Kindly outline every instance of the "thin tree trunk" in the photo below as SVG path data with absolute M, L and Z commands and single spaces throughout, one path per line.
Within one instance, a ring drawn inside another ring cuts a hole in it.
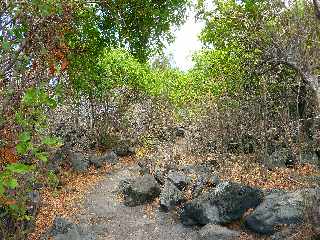
M 315 90 L 317 104 L 316 117 L 320 117 L 320 86 L 319 88 Z

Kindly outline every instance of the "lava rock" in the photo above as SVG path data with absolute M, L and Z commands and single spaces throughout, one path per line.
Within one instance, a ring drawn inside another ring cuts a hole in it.
M 116 153 L 112 151 L 100 156 L 91 156 L 90 159 L 90 163 L 94 165 L 94 166 L 98 168 L 102 167 L 105 163 L 114 164 L 116 164 L 117 163 L 119 159 Z
M 277 232 L 273 235 L 271 236 L 270 240 L 289 240 L 291 236 L 292 236 L 298 233 L 300 229 L 299 230 L 300 226 L 293 225 L 291 226 L 287 226 L 282 229 L 280 230 L 282 231 Z
M 208 178 L 207 176 L 199 175 L 193 183 L 191 187 L 192 194 L 194 198 L 195 198 L 201 195 L 205 188 L 208 180 Z
M 113 152 L 120 157 L 124 157 L 134 155 L 135 153 L 135 149 L 133 147 L 127 146 L 120 146 L 113 148 Z
M 166 178 L 166 174 L 163 170 L 159 169 L 156 169 L 153 174 L 154 176 L 154 177 L 159 184 L 164 185 L 165 183 Z
M 64 148 L 66 147 L 61 147 L 61 148 L 54 152 L 52 156 L 49 158 L 48 167 L 49 170 L 54 172 L 57 173 L 60 171 L 60 167 L 65 163 L 69 155 L 71 155 L 71 154 L 68 149 Z
M 219 214 L 219 210 L 217 206 L 211 205 L 209 201 L 207 201 L 200 199 L 195 199 L 190 202 L 186 204 L 182 210 L 181 217 L 180 215 L 182 224 L 187 225 L 185 226 L 199 225 L 203 226 L 209 223 L 219 223 L 220 221 Z
M 175 135 L 178 137 L 184 137 L 185 135 L 185 129 L 182 127 L 176 127 L 175 130 Z
M 288 164 L 293 164 L 294 161 L 292 153 L 286 148 L 282 148 L 275 151 L 270 155 L 268 155 L 264 161 L 264 165 L 269 169 L 281 168 L 287 167 Z
M 316 152 L 305 152 L 301 154 L 300 162 L 303 164 L 309 164 L 319 167 L 320 165 L 320 160 Z
M 294 192 L 284 193 L 276 193 L 268 195 L 262 203 L 247 217 L 245 221 L 247 226 L 252 230 L 258 233 L 263 234 L 271 234 L 275 233 L 277 226 L 281 225 L 285 225 L 302 224 L 306 215 L 306 207 L 314 205 L 315 201 L 319 201 L 320 197 L 320 189 L 302 189 Z
M 242 217 L 246 210 L 250 208 L 254 208 L 262 202 L 263 198 L 263 192 L 258 189 L 232 182 L 220 182 L 217 187 L 186 204 L 183 209 L 181 215 L 181 220 L 184 225 L 205 225 L 209 223 L 218 224 L 224 224 L 229 223 Z
M 96 240 L 96 235 L 91 226 L 90 226 L 86 224 L 80 224 L 78 225 L 58 216 L 54 221 L 53 226 L 52 225 L 50 232 L 49 230 L 48 236 L 52 236 L 54 240 Z
M 184 174 L 185 173 L 174 171 L 170 171 L 167 176 L 167 179 L 173 183 L 179 190 L 182 190 L 190 183 L 191 179 Z
M 33 216 L 35 216 L 37 213 L 41 203 L 41 199 L 40 195 L 38 191 L 33 191 L 29 193 L 28 194 L 28 213 Z
M 218 176 L 214 175 L 210 176 L 206 175 L 198 175 L 196 181 L 194 181 L 191 187 L 193 197 L 197 197 L 202 194 L 203 191 L 207 188 L 211 188 L 215 187 L 221 182 Z
M 168 181 L 167 180 L 161 192 L 160 197 L 160 209 L 167 212 L 173 209 L 179 204 L 183 202 L 184 198 L 183 194 L 172 182 Z
M 135 206 L 144 204 L 153 200 L 160 195 L 160 186 L 153 176 L 152 176 L 148 174 L 139 177 L 134 180 L 126 180 L 121 182 L 119 188 L 120 192 L 123 194 L 124 198 L 124 204 L 128 206 Z
M 69 230 L 70 229 L 76 229 L 76 225 L 73 223 L 65 219 L 60 217 L 56 217 L 51 228 L 49 235 L 51 236 L 55 236 L 59 234 L 66 234 Z
M 239 232 L 228 229 L 228 228 L 217 225 L 211 224 L 209 224 L 205 226 L 199 231 L 199 240 L 232 240 L 239 239 L 240 235 L 240 233 Z
M 70 160 L 72 168 L 76 171 L 81 172 L 86 172 L 89 166 L 89 159 L 87 157 L 80 153 L 74 153 L 70 155 L 71 159 Z
M 54 236 L 53 237 L 54 240 L 84 240 L 80 235 L 76 229 L 72 228 L 73 229 L 68 229 L 68 231 L 66 233 L 62 234 L 58 234 Z

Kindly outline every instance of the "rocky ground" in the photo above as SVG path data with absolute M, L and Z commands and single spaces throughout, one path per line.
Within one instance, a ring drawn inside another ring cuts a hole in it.
M 80 182 L 85 180 L 90 187 L 81 192 L 81 198 L 72 198 L 73 210 L 71 214 L 51 214 L 55 219 L 51 227 L 41 233 L 41 239 L 67 240 L 89 240 L 110 239 L 125 240 L 146 239 L 163 240 L 172 239 L 197 240 L 266 239 L 277 240 L 284 239 L 288 240 L 317 239 L 310 237 L 319 234 L 316 223 L 319 219 L 313 217 L 320 216 L 319 209 L 320 191 L 316 184 L 308 186 L 296 184 L 296 189 L 293 182 L 289 187 L 288 183 L 270 188 L 270 183 L 256 187 L 251 181 L 237 181 L 233 171 L 229 170 L 229 176 L 226 178 L 226 171 L 216 171 L 214 166 L 204 162 L 191 165 L 182 165 L 168 171 L 152 171 L 146 166 L 131 159 L 129 163 L 125 164 L 113 155 L 109 153 L 101 157 L 88 158 L 80 155 L 75 155 L 72 163 L 79 172 L 88 171 Z M 108 166 L 108 171 L 96 172 L 90 172 L 87 168 L 91 162 L 96 167 Z M 284 171 L 276 176 L 274 182 L 279 182 L 282 177 L 287 177 L 288 172 Z M 299 176 L 309 168 L 302 168 L 300 175 L 299 168 L 291 171 Z M 242 169 L 237 164 L 233 163 L 236 169 L 242 174 Z M 29 239 L 39 239 L 39 235 L 34 235 Z M 77 182 L 72 182 L 70 188 L 74 183 L 76 188 Z M 100 177 L 94 179 L 95 174 Z M 255 175 L 249 172 L 249 176 Z M 310 170 L 309 173 L 316 174 Z M 262 177 L 257 174 L 258 179 Z
M 87 192 L 85 198 L 79 206 L 79 213 L 73 216 L 69 221 L 80 223 L 71 227 L 81 229 L 77 231 L 69 230 L 61 230 L 61 225 L 65 225 L 67 229 L 69 224 L 63 223 L 63 218 L 56 218 L 53 226 L 53 230 L 47 235 L 53 235 L 54 239 L 112 239 L 122 240 L 126 239 L 130 240 L 141 239 L 168 239 L 172 238 L 177 240 L 196 239 L 196 231 L 192 228 L 188 228 L 184 226 L 178 221 L 177 216 L 173 213 L 166 213 L 157 209 L 157 201 L 144 205 L 129 207 L 125 206 L 119 194 L 119 184 L 125 179 L 132 179 L 139 175 L 140 166 L 134 165 L 123 169 L 119 169 L 109 174 L 101 181 L 94 186 L 91 191 Z M 85 234 L 81 234 L 85 228 L 86 230 Z
M 148 152 L 143 153 L 146 157 L 138 157 L 142 152 L 130 147 L 117 147 L 102 154 L 72 151 L 66 147 L 59 150 L 53 157 L 48 166 L 50 170 L 60 175 L 60 184 L 53 188 L 36 190 L 41 197 L 35 231 L 29 235 L 28 240 L 50 239 L 57 240 L 97 240 L 101 239 L 120 240 L 166 240 L 171 239 L 180 240 L 230 240 L 234 239 L 251 240 L 298 240 L 317 239 L 320 235 L 320 207 L 320 173 L 317 154 L 305 155 L 300 163 L 288 166 L 288 155 L 285 151 L 275 152 L 266 159 L 264 165 L 256 161 L 254 154 L 228 154 L 222 159 L 213 155 L 200 158 L 190 154 L 158 159 L 157 154 L 152 157 Z

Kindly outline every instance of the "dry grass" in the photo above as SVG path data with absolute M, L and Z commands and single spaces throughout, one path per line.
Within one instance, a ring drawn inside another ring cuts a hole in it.
M 292 190 L 304 188 L 310 186 L 311 182 L 302 177 L 315 176 L 320 176 L 320 171 L 314 166 L 308 164 L 302 165 L 297 165 L 293 168 L 279 168 L 272 170 L 268 170 L 260 164 L 253 161 L 250 157 L 246 156 L 240 157 L 242 156 L 238 157 L 229 161 L 225 161 L 221 167 L 219 171 L 219 177 L 223 180 L 227 180 L 242 183 L 247 185 L 252 186 L 258 187 L 264 189 L 275 189 Z

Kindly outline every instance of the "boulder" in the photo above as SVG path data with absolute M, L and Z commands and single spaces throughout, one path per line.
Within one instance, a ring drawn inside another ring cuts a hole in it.
M 316 152 L 305 152 L 301 154 L 300 163 L 305 164 L 309 164 L 319 167 L 320 161 L 320 160 Z
M 125 180 L 121 182 L 119 188 L 124 197 L 124 204 L 128 206 L 135 206 L 144 204 L 153 200 L 160 195 L 160 186 L 153 176 L 152 176 L 148 174 L 139 177 L 134 180 Z
M 278 226 L 285 225 L 302 224 L 307 214 L 307 207 L 312 207 L 313 204 L 320 199 L 320 189 L 302 189 L 294 192 L 284 193 L 279 192 L 277 193 L 273 193 L 265 197 L 265 200 L 247 217 L 245 221 L 247 226 L 252 230 L 260 234 L 273 234 Z
M 64 147 L 61 147 L 61 148 L 54 152 L 50 158 L 49 159 L 48 164 L 48 168 L 49 170 L 54 172 L 57 173 L 60 171 L 60 167 L 65 163 L 67 159 L 70 154 L 69 150 Z
M 182 127 L 176 127 L 174 130 L 176 136 L 179 137 L 184 137 L 185 135 L 185 129 Z
M 182 172 L 174 171 L 170 171 L 167 176 L 167 179 L 173 183 L 179 190 L 183 190 L 191 181 L 191 179 Z
M 113 148 L 113 152 L 120 157 L 130 156 L 135 154 L 135 150 L 134 148 L 129 146 L 123 145 L 124 146 L 120 146 Z
M 41 199 L 40 195 L 38 191 L 32 191 L 28 193 L 28 213 L 32 216 L 36 216 L 37 213 L 41 203 Z
M 290 240 L 291 237 L 299 233 L 301 226 L 291 225 L 293 226 L 286 226 L 280 231 L 276 232 L 275 234 L 271 236 L 270 240 Z
M 65 219 L 60 217 L 56 217 L 54 221 L 50 231 L 49 234 L 51 236 L 55 236 L 59 234 L 66 234 L 69 230 L 70 229 L 76 229 L 76 225 L 73 223 Z
M 102 167 L 105 163 L 111 164 L 115 164 L 117 163 L 119 159 L 116 153 L 112 151 L 100 156 L 91 156 L 90 159 L 90 163 L 94 165 L 94 166 L 98 168 Z
M 159 168 L 157 168 L 156 170 L 155 168 L 154 174 L 153 172 L 154 177 L 159 184 L 163 185 L 165 183 L 166 175 L 165 171 Z
M 160 209 L 164 211 L 169 211 L 173 209 L 179 204 L 183 202 L 184 198 L 183 194 L 172 182 L 168 181 L 166 181 L 164 186 L 161 192 L 160 197 Z
M 197 197 L 200 196 L 205 189 L 207 183 L 208 177 L 206 176 L 199 175 L 193 182 L 191 186 L 191 189 L 193 197 Z
M 215 175 L 210 176 L 204 175 L 199 175 L 193 183 L 191 187 L 193 197 L 197 197 L 202 194 L 202 192 L 206 190 L 206 188 L 211 187 L 209 188 L 215 187 L 220 183 L 220 179 Z
M 228 228 L 217 225 L 212 224 L 208 224 L 202 228 L 201 229 L 199 232 L 199 240 L 234 240 L 239 239 L 240 235 L 240 233 L 239 232 L 228 229 Z
M 219 214 L 219 210 L 217 206 L 213 205 L 211 205 L 209 201 L 206 201 L 202 199 L 195 199 L 185 205 L 183 208 L 180 216 L 182 224 L 187 225 L 185 226 L 199 225 L 203 226 L 209 223 L 219 223 L 220 221 Z
M 268 169 L 273 169 L 283 167 L 287 167 L 287 165 L 294 162 L 293 156 L 289 149 L 285 148 L 280 148 L 282 149 L 275 150 L 274 152 L 267 156 L 263 163 Z
M 194 198 L 197 197 L 208 187 L 212 188 L 212 187 L 217 185 L 220 181 L 218 177 L 214 174 L 214 168 L 217 166 L 212 162 L 207 162 L 203 163 L 194 165 L 190 165 L 183 168 L 182 171 L 188 175 L 194 176 L 192 179 L 188 177 L 188 185 L 190 185 L 190 189 Z
M 73 229 L 68 229 L 68 231 L 66 233 L 62 234 L 58 234 L 54 236 L 53 237 L 54 240 L 84 240 L 80 235 L 76 229 L 72 228 Z
M 54 221 L 53 225 L 50 230 L 48 235 L 50 236 L 55 240 L 96 240 L 96 235 L 92 229 L 92 227 L 86 224 L 80 224 L 78 225 L 58 216 Z
M 183 209 L 181 215 L 181 220 L 184 225 L 205 225 L 209 223 L 218 224 L 226 224 L 238 219 L 250 208 L 254 208 L 262 202 L 263 198 L 263 192 L 258 189 L 232 182 L 221 182 L 215 188 L 186 204 Z
M 74 154 L 69 154 L 71 155 L 70 158 L 71 165 L 74 170 L 79 172 L 83 172 L 87 171 L 87 170 L 89 166 L 89 159 L 87 157 L 80 153 L 72 153 Z

